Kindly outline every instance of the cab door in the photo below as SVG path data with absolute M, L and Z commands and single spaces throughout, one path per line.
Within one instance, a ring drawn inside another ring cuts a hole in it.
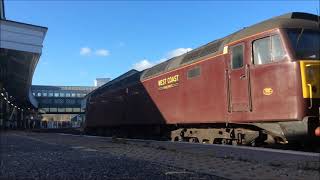
M 228 85 L 229 86 L 228 90 L 229 100 L 228 105 L 229 105 L 228 109 L 229 113 L 238 112 L 245 112 L 250 111 L 250 88 L 249 65 L 246 64 L 245 57 L 245 45 L 244 43 L 240 43 L 230 47 L 230 51 L 229 55 L 230 55 L 228 67 L 228 82 L 229 80 Z

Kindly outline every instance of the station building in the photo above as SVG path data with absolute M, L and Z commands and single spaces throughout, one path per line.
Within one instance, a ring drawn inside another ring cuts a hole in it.
M 97 87 L 99 87 L 107 83 L 112 79 L 110 78 L 96 78 L 95 82 L 94 80 L 94 85 Z
M 60 128 L 75 127 L 79 127 L 84 117 L 85 109 L 82 105 L 82 101 L 85 99 L 83 98 L 97 87 L 93 86 L 54 86 L 36 85 L 32 85 L 31 88 L 32 95 L 34 96 L 38 103 L 38 110 L 41 117 L 41 128 Z
M 0 128 L 31 128 L 39 125 L 39 118 L 36 110 L 38 107 L 38 103 L 32 94 L 30 89 L 32 82 L 32 78 L 36 67 L 42 53 L 43 43 L 47 31 L 46 27 L 28 24 L 22 22 L 18 22 L 6 19 L 4 4 L 3 0 L 0 0 Z
M 45 27 L 18 22 L 6 19 L 5 15 L 4 0 L 0 0 L 0 129 L 14 128 L 55 128 L 79 126 L 84 118 L 86 101 L 85 96 L 98 87 L 110 81 L 110 78 L 97 78 L 95 81 L 95 86 L 59 86 L 37 85 L 32 85 L 32 80 L 35 69 L 42 53 L 43 42 L 48 29 Z

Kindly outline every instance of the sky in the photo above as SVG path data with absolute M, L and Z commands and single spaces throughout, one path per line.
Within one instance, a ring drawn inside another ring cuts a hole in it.
M 40 85 L 69 85 L 92 86 L 95 78 L 107 77 L 112 79 L 132 69 L 142 70 L 170 58 L 184 53 L 216 39 L 221 38 L 238 30 L 272 17 L 295 11 L 317 14 L 319 10 L 319 1 L 307 0 L 297 1 L 299 0 L 229 1 L 145 1 L 111 1 L 105 0 L 87 1 L 61 0 L 57 1 L 51 0 L 30 0 L 26 1 L 20 0 L 5 0 L 6 19 L 48 27 L 48 31 L 46 35 L 42 54 L 33 78 L 33 84 Z

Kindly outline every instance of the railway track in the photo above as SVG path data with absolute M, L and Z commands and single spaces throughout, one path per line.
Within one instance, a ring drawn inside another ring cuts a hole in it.
M 287 151 L 285 150 L 293 151 L 306 152 L 315 153 L 319 153 L 320 155 L 320 143 L 319 141 L 314 144 L 310 145 L 292 144 L 283 144 L 263 145 L 258 147 L 258 148 L 265 149 L 271 149 L 280 150 Z M 76 135 L 87 135 L 80 129 L 68 128 L 65 128 L 61 129 L 36 129 L 32 130 L 33 132 L 54 133 L 62 133 Z M 147 138 L 139 137 L 123 138 L 114 136 L 113 137 L 92 135 L 92 136 L 111 138 L 115 139 L 128 140 L 134 140 L 134 142 L 141 141 L 141 142 L 145 141 L 166 142 L 171 142 L 170 140 L 162 139 L 160 139 L 156 137 Z M 208 144 L 204 144 L 195 142 L 174 142 L 177 143 L 188 143 L 200 145 L 206 145 Z M 231 147 L 236 147 L 233 145 L 224 145 L 222 146 Z M 235 146 L 238 147 L 249 147 L 247 146 Z

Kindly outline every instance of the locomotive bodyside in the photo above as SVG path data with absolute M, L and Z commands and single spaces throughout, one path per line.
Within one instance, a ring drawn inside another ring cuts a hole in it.
M 147 129 L 145 128 L 150 128 L 150 132 L 153 125 L 157 125 L 164 124 L 163 117 L 151 99 L 140 81 L 140 72 L 132 70 L 117 78 L 94 91 L 88 95 L 85 126 L 85 131 L 92 134 L 107 135 L 124 135 L 121 131 L 121 129 L 125 129 L 125 135 L 128 136 L 130 131 L 134 131 L 140 128 Z

